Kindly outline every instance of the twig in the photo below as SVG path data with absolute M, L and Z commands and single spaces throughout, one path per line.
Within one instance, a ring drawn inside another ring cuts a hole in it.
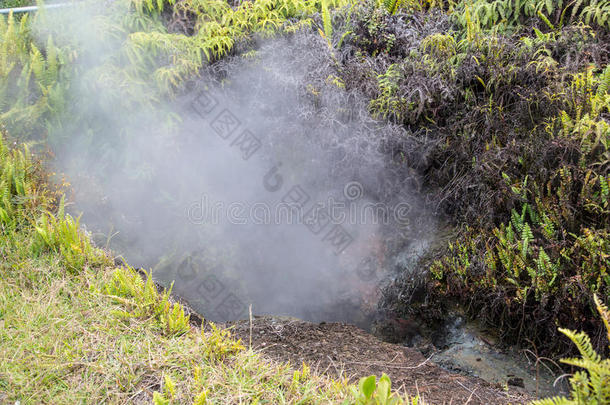
M 362 362 L 348 361 L 342 363 L 349 364 L 370 365 L 388 367 L 400 369 L 416 369 L 426 364 L 434 355 L 433 353 L 431 356 L 430 356 L 425 360 L 416 366 L 402 366 L 394 365 L 382 362 Z
M 478 399 L 482 402 L 483 402 L 481 398 L 475 393 L 476 389 L 475 390 L 471 390 L 464 385 L 459 381 L 456 380 L 457 383 L 469 392 L 470 392 L 472 397 L 472 395 L 476 395 Z
M 564 379 L 562 378 L 570 376 L 573 374 L 567 373 L 565 374 L 563 374 L 556 378 L 553 383 L 553 387 L 555 387 L 555 386 L 559 380 Z
M 475 388 L 471 393 L 466 402 L 464 403 L 467 404 L 471 401 L 471 400 L 473 396 L 474 395 L 477 388 Z
M 339 374 L 337 375 L 342 375 L 342 373 L 344 373 L 338 369 L 336 364 L 332 358 L 328 355 L 327 356 L 330 361 L 332 365 L 335 369 L 335 372 Z M 344 368 L 340 369 L 342 370 Z
M 251 351 L 252 347 L 252 337 L 253 325 L 252 308 L 252 304 L 250 304 L 249 307 L 249 348 Z

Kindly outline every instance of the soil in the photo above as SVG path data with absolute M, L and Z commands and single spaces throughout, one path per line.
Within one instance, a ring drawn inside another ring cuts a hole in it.
M 470 404 L 525 404 L 533 399 L 522 387 L 510 385 L 506 389 L 499 384 L 491 384 L 479 378 L 450 372 L 440 367 L 416 349 L 397 344 L 385 342 L 353 325 L 342 323 L 312 323 L 289 317 L 273 316 L 254 316 L 252 322 L 245 320 L 217 324 L 221 327 L 230 328 L 233 336 L 270 359 L 280 362 L 288 362 L 299 369 L 304 362 L 315 372 L 335 378 L 344 378 L 355 384 L 362 376 L 387 374 L 391 378 L 393 390 L 412 396 L 419 395 L 423 404 L 435 405 Z M 184 300 L 172 293 L 171 300 L 182 304 L 193 326 L 200 327 L 207 322 Z M 140 275 L 146 279 L 146 272 L 137 268 Z M 155 282 L 156 289 L 163 291 L 164 287 Z M 117 261 L 117 265 L 121 265 L 123 261 Z
M 289 362 L 298 368 L 305 361 L 313 370 L 334 377 L 344 377 L 354 383 L 361 377 L 373 374 L 379 376 L 384 372 L 391 377 L 393 388 L 413 396 L 417 394 L 428 404 L 514 404 L 525 403 L 532 399 L 520 387 L 508 386 L 508 392 L 499 385 L 494 386 L 478 378 L 453 373 L 441 368 L 425 357 L 416 349 L 381 341 L 374 336 L 355 326 L 341 323 L 321 323 L 317 324 L 286 317 L 255 317 L 252 322 L 252 328 L 248 320 L 227 323 L 225 326 L 233 328 L 231 332 L 247 346 L 251 343 L 253 349 L 261 352 L 264 356 L 278 361 Z

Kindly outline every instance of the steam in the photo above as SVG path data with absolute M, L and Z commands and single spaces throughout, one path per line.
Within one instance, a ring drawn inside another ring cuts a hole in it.
M 255 314 L 289 315 L 316 321 L 340 320 L 364 324 L 374 311 L 380 288 L 392 275 L 410 247 L 421 253 L 432 225 L 412 185 L 418 180 L 391 155 L 392 144 L 405 135 L 401 128 L 371 119 L 364 96 L 343 87 L 335 60 L 324 39 L 314 32 L 300 31 L 288 37 L 258 41 L 255 54 L 227 58 L 203 69 L 200 77 L 187 83 L 177 97 L 150 101 L 158 93 L 151 76 L 151 83 L 130 81 L 133 67 L 124 55 L 129 34 L 110 27 L 109 16 L 91 8 L 78 8 L 69 13 L 50 13 L 38 27 L 40 34 L 52 33 L 61 46 L 76 46 L 83 51 L 76 59 L 70 92 L 72 101 L 60 128 L 49 135 L 57 157 L 55 164 L 73 185 L 73 211 L 83 212 L 83 222 L 100 243 L 123 255 L 131 265 L 153 269 L 153 277 L 168 285 L 174 280 L 173 290 L 207 318 L 218 321 L 245 317 L 250 303 Z

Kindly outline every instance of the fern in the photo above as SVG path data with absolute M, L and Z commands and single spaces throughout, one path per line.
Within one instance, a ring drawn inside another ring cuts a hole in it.
M 122 317 L 146 317 L 154 315 L 159 323 L 169 335 L 177 335 L 182 334 L 190 329 L 189 316 L 185 314 L 184 307 L 177 303 L 170 303 L 170 296 L 171 288 L 167 291 L 160 293 L 154 284 L 151 275 L 147 273 L 146 282 L 132 267 L 118 268 L 114 273 L 111 281 L 105 285 L 105 291 L 110 297 L 119 302 L 124 304 L 128 304 L 130 311 L 118 311 L 116 315 Z
M 598 97 L 602 97 L 606 95 L 610 89 L 610 65 L 608 65 L 599 76 L 599 84 L 597 90 L 597 95 Z
M 37 237 L 32 247 L 35 254 L 39 254 L 47 250 L 59 253 L 63 259 L 64 264 L 68 270 L 75 272 L 82 270 L 83 266 L 87 265 L 96 266 L 106 264 L 108 259 L 103 251 L 94 247 L 89 238 L 80 228 L 80 217 L 74 218 L 64 212 L 64 197 L 61 198 L 57 214 L 45 213 L 38 219 L 35 229 Z
M 30 216 L 29 208 L 35 206 L 36 202 L 44 201 L 44 194 L 37 196 L 36 185 L 32 177 L 34 165 L 30 158 L 31 154 L 26 144 L 20 149 L 10 150 L 4 143 L 4 137 L 0 135 L 0 225 L 3 230 L 11 230 L 23 223 L 32 219 Z
M 445 34 L 436 33 L 428 36 L 423 39 L 420 46 L 424 52 L 429 52 L 440 57 L 448 57 L 452 56 L 456 53 L 457 47 L 456 41 L 451 35 Z
M 386 11 L 391 14 L 395 14 L 400 6 L 402 0 L 383 0 L 383 6 Z
M 521 233 L 523 229 L 524 221 L 524 215 L 519 215 L 514 208 L 511 211 L 511 221 L 512 225 L 516 231 L 516 232 Z
M 597 296 L 598 295 L 594 295 L 594 301 L 596 305 L 596 307 L 601 317 L 606 329 L 607 333 L 607 338 L 610 343 L 610 311 L 608 308 L 608 306 L 603 303 Z
M 610 1 L 592 1 L 589 5 L 583 8 L 582 12 L 582 16 L 585 23 L 588 24 L 594 23 L 601 27 L 610 28 Z
M 18 24 L 13 15 L 9 13 L 9 17 L 0 16 L 0 122 L 6 126 L 14 137 L 26 138 L 43 131 L 44 122 L 53 114 L 59 113 L 62 109 L 63 101 L 58 98 L 59 94 L 66 95 L 60 89 L 64 86 L 58 83 L 61 72 L 59 52 L 50 37 L 47 42 L 46 55 L 33 43 L 27 23 L 27 16 L 22 18 Z
M 328 7 L 328 0 L 321 0 L 322 15 L 323 19 L 324 32 L 325 36 L 329 42 L 331 41 L 332 37 L 332 23 L 331 18 Z
M 527 19 L 538 17 L 551 31 L 563 27 L 565 23 L 579 21 L 586 24 L 594 24 L 606 28 L 610 27 L 610 1 L 582 0 L 577 0 L 565 3 L 561 0 L 477 0 L 461 5 L 461 13 L 454 14 L 454 18 L 464 27 L 476 17 L 484 29 L 497 29 L 503 31 L 514 31 Z
M 522 244 L 521 254 L 523 258 L 525 258 L 528 252 L 529 243 L 533 240 L 533 234 L 530 227 L 528 223 L 524 223 L 521 234 Z
M 560 397 L 549 398 L 532 402 L 532 405 L 541 405 L 564 404 L 574 405 L 579 404 L 606 404 L 610 403 L 610 359 L 602 359 L 600 355 L 596 353 L 589 337 L 583 332 L 578 332 L 560 328 L 559 330 L 563 333 L 575 344 L 581 355 L 580 358 L 561 359 L 563 363 L 584 369 L 586 371 L 580 371 L 574 374 L 570 380 L 571 384 L 571 399 Z M 606 305 L 594 294 L 594 300 L 597 310 L 601 317 L 606 329 L 608 341 L 610 342 L 610 313 Z

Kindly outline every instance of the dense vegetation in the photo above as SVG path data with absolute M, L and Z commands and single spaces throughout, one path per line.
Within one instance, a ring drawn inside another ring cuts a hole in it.
M 35 4 L 35 2 L 30 0 L 3 0 L 1 1 L 0 2 L 0 8 L 9 8 L 20 7 L 29 6 Z
M 598 348 L 603 348 L 603 329 L 595 317 L 592 296 L 597 292 L 606 302 L 610 293 L 608 268 L 610 248 L 608 237 L 609 216 L 608 127 L 609 86 L 607 13 L 603 4 L 594 3 L 518 2 L 444 5 L 452 11 L 444 29 L 429 33 L 405 59 L 399 34 L 389 31 L 393 17 L 385 17 L 382 36 L 394 40 L 387 52 L 388 68 L 378 76 L 379 86 L 370 107 L 379 114 L 397 120 L 412 129 L 414 141 L 421 145 L 417 155 L 404 149 L 405 158 L 424 173 L 424 186 L 438 210 L 456 228 L 445 253 L 432 254 L 428 262 L 431 280 L 427 290 L 436 296 L 431 302 L 445 302 L 448 295 L 466 303 L 470 312 L 498 327 L 502 335 L 512 341 L 529 342 L 547 353 L 563 349 L 565 342 L 557 338 L 556 326 L 583 328 L 595 335 Z M 427 13 L 427 19 L 435 15 L 433 6 Z
M 234 3 L 220 0 L 145 1 L 115 1 L 101 15 L 99 23 L 113 23 L 113 46 L 119 43 L 114 59 L 100 61 L 74 44 L 55 45 L 57 39 L 33 40 L 28 16 L 0 19 L 0 121 L 11 139 L 28 139 L 35 146 L 61 144 L 63 130 L 80 118 L 70 113 L 69 87 L 75 61 L 85 60 L 92 72 L 101 63 L 131 85 L 126 89 L 115 82 L 113 98 L 117 113 L 134 103 L 144 104 L 179 95 L 187 81 L 224 56 L 248 52 L 259 38 L 308 31 L 324 37 L 335 62 L 334 80 L 348 91 L 357 91 L 367 97 L 371 114 L 407 128 L 409 136 L 387 141 L 391 157 L 422 177 L 417 190 L 426 196 L 433 211 L 448 224 L 445 240 L 418 264 L 429 273 L 423 288 L 406 277 L 387 290 L 386 304 L 396 311 L 438 318 L 451 298 L 464 303 L 471 314 L 497 327 L 505 341 L 536 345 L 540 353 L 563 353 L 571 347 L 556 328 L 581 329 L 593 337 L 591 349 L 580 339 L 580 348 L 591 355 L 593 347 L 607 354 L 606 331 L 595 310 L 594 293 L 606 304 L 610 299 L 610 34 L 610 4 L 594 0 L 562 1 L 545 0 L 403 1 L 374 2 L 273 0 Z M 154 317 L 155 323 L 137 323 L 139 340 L 151 333 L 170 337 L 183 333 L 181 342 L 196 351 L 179 306 L 172 306 L 126 269 L 112 276 L 95 270 L 107 266 L 107 258 L 78 233 L 78 221 L 64 214 L 62 204 L 45 194 L 40 172 L 29 160 L 29 152 L 9 152 L 3 147 L 3 192 L 0 207 L 5 257 L 3 276 L 35 296 L 30 312 L 18 319 L 34 319 L 44 292 L 59 299 L 87 301 L 95 292 L 94 311 L 115 301 L 125 307 L 101 311 L 98 327 L 120 312 L 125 319 Z M 77 275 L 66 280 L 72 287 L 62 293 L 63 268 Z M 87 382 L 97 390 L 103 390 L 104 373 Z M 180 383 L 177 395 L 196 395 L 199 391 Z M 426 301 L 407 300 L 415 289 L 424 290 Z M 240 367 L 259 367 L 247 355 L 236 364 Z M 60 378 L 53 373 L 42 376 L 47 388 Z M 291 395 L 305 395 L 310 386 L 299 383 Z M 103 118 L 87 123 L 91 132 L 105 125 Z M 12 302 L 10 284 L 4 284 L 5 302 Z M 36 292 L 31 285 L 48 282 L 48 289 Z M 609 378 L 606 365 L 600 381 Z M 119 369 L 117 376 L 134 376 Z M 163 386 L 173 387 L 170 375 Z M 31 395 L 54 395 L 49 390 Z M 25 379 L 25 369 L 14 373 Z M 52 367 L 42 359 L 41 367 Z M 168 387 L 165 396 L 174 395 Z

